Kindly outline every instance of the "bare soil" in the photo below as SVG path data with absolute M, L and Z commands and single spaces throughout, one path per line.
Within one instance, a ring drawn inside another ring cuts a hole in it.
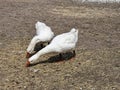
M 112 3 L 114 4 L 98 4 L 94 3 L 94 4 L 90 3 L 82 4 L 75 2 L 70 1 L 72 0 L 0 0 L 0 90 L 120 90 L 120 4 Z M 76 49 L 76 55 L 75 59 L 71 61 L 69 57 L 70 54 L 64 54 L 64 61 L 57 63 L 58 56 L 51 54 L 40 57 L 37 64 L 27 68 L 25 66 L 26 60 L 25 56 L 27 47 L 30 41 L 35 34 L 35 24 L 38 20 L 43 22 L 50 26 L 55 33 L 57 35 L 62 33 L 67 32 L 74 27 L 79 29 L 79 40 Z

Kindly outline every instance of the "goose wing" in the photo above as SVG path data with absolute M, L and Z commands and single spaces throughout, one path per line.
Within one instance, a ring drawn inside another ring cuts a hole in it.
M 76 42 L 77 38 L 76 34 L 70 33 L 65 33 L 60 35 L 59 35 L 54 38 L 51 43 L 52 45 L 56 46 L 56 51 L 60 52 L 65 51 L 71 50 L 71 49 L 75 48 L 77 41 Z

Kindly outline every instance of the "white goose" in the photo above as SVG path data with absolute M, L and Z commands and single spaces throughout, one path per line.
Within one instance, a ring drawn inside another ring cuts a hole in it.
M 34 63 L 34 61 L 35 61 L 41 56 L 45 54 L 53 52 L 60 53 L 66 52 L 72 50 L 74 50 L 74 54 L 75 52 L 75 47 L 78 40 L 78 30 L 73 28 L 72 30 L 71 28 L 71 31 L 67 33 L 65 33 L 58 35 L 54 38 L 53 39 L 50 44 L 46 46 L 46 47 L 42 49 L 34 55 L 28 59 L 27 64 L 26 62 L 26 67 L 30 66 L 29 65 Z
M 27 53 L 26 58 L 29 58 L 30 57 L 30 53 L 31 55 L 34 51 L 35 45 L 39 42 L 41 42 L 41 44 L 45 42 L 50 42 L 50 40 L 54 37 L 54 33 L 52 32 L 51 28 L 44 23 L 38 21 L 35 25 L 36 30 L 36 34 L 31 41 L 27 49 Z

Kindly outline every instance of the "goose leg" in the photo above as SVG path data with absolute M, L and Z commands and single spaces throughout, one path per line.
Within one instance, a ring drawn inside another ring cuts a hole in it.
M 45 45 L 41 44 L 41 48 L 44 48 L 44 46 Z
M 73 52 L 73 57 L 69 60 L 74 60 L 76 55 L 76 53 L 74 49 Z
M 62 54 L 60 52 L 59 57 L 59 58 L 58 62 L 62 62 L 63 60 Z
M 48 42 L 48 46 L 50 43 L 51 42 Z
M 76 55 L 76 53 L 74 49 L 73 51 L 73 57 L 77 56 Z
M 61 53 L 59 54 L 60 60 L 62 60 L 62 54 Z

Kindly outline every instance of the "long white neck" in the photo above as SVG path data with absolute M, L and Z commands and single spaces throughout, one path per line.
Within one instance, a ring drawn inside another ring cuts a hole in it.
M 51 45 L 49 45 L 47 46 L 35 54 L 39 57 L 38 58 L 43 55 L 48 53 L 55 52 L 54 47 Z
M 54 46 L 50 44 L 44 48 L 31 57 L 29 59 L 30 63 L 33 63 L 41 56 L 48 53 L 55 52 Z
M 27 52 L 32 53 L 36 44 L 38 41 L 37 42 L 38 37 L 37 36 L 33 37 L 33 38 L 30 43 L 27 49 Z

